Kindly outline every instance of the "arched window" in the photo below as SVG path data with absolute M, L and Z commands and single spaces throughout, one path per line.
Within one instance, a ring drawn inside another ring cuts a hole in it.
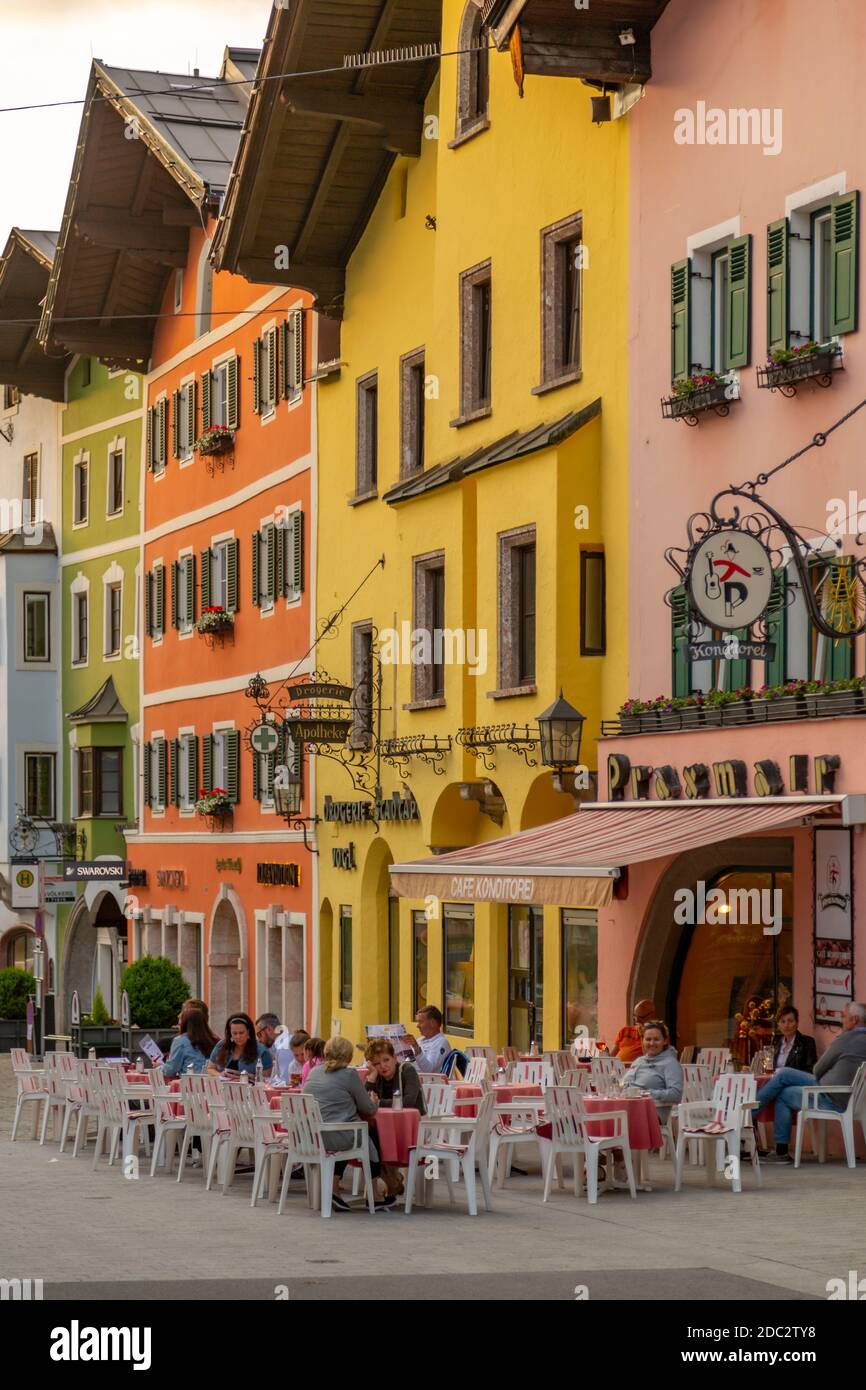
M 489 98 L 489 51 L 487 47 L 487 32 L 482 23 L 481 11 L 474 0 L 468 0 L 461 23 L 458 45 L 461 52 L 458 62 L 458 84 L 455 140 L 461 140 L 486 129 L 489 124 L 488 108 Z
M 12 967 L 22 970 L 32 971 L 33 963 L 33 944 L 35 940 L 35 934 L 28 928 L 8 935 L 3 944 L 3 965 L 8 968 Z

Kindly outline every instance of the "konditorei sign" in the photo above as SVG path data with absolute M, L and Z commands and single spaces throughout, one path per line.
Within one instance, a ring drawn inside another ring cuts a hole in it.
M 767 549 L 749 532 L 725 529 L 712 533 L 697 546 L 692 559 L 689 578 L 689 587 L 692 605 L 710 627 L 727 631 L 747 628 L 766 611 L 770 597 L 772 582 L 772 564 Z
M 608 759 L 608 800 L 624 801 L 627 791 L 634 800 L 668 800 L 682 798 L 697 799 L 749 796 L 749 768 L 743 759 L 720 759 L 711 764 L 695 763 L 684 766 L 681 770 L 672 765 L 654 766 L 633 764 L 625 754 L 609 754 Z M 786 790 L 780 765 L 770 758 L 754 762 L 752 774 L 753 794 L 760 797 L 782 796 Z M 833 794 L 841 760 L 839 755 L 826 754 L 813 757 L 815 795 Z M 794 793 L 809 793 L 809 756 L 798 754 L 789 758 L 789 792 Z

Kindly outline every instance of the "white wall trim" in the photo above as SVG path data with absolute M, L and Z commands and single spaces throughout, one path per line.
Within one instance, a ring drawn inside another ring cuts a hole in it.
M 61 434 L 60 441 L 62 446 L 102 433 L 115 427 L 131 423 L 143 418 L 144 408 L 140 406 L 137 410 L 105 421 L 70 433 L 65 435 Z
M 251 672 L 232 676 L 225 679 L 181 686 L 143 694 L 141 703 L 143 709 L 174 701 L 200 698 L 231 693 L 246 688 L 255 673 Z M 312 654 L 301 663 L 284 663 L 278 667 L 265 669 L 261 674 L 266 681 L 270 683 L 285 679 L 290 675 L 301 675 L 310 673 L 314 668 L 314 657 Z
M 687 238 L 687 255 L 691 256 L 696 251 L 741 235 L 741 219 L 739 215 L 714 226 L 695 233 Z
M 269 844 L 303 844 L 303 832 L 287 831 L 281 832 L 257 831 L 255 832 L 229 832 L 225 834 L 204 832 L 180 832 L 164 833 L 154 832 L 140 833 L 126 832 L 126 843 L 135 845 L 146 844 L 220 843 Z
M 268 291 L 260 298 L 249 305 L 248 309 L 197 339 L 144 377 L 145 385 L 149 386 L 184 362 L 214 348 L 216 344 L 253 322 L 258 314 L 264 311 L 273 303 L 290 292 L 289 287 L 279 287 Z M 221 314 L 222 311 L 212 309 L 212 314 Z
M 143 538 L 145 545 L 162 537 L 187 528 L 196 523 L 235 509 L 239 505 L 311 468 L 315 459 L 313 453 L 307 453 L 292 463 L 247 485 L 234 494 L 195 510 L 183 513 L 145 532 Z
M 89 561 L 113 556 L 119 553 L 140 548 L 142 539 L 140 535 L 126 539 L 107 543 L 79 550 L 71 551 L 61 557 L 61 566 L 65 567 L 72 564 L 81 564 Z
M 785 215 L 790 216 L 792 212 L 814 203 L 824 203 L 827 199 L 846 193 L 846 173 L 842 172 L 799 190 L 787 196 L 785 200 Z

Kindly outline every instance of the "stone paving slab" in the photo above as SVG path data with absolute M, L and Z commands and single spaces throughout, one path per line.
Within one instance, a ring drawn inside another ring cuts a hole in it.
M 151 1298 L 180 1281 L 191 1290 L 228 1276 L 232 1287 L 294 1285 L 329 1297 L 356 1282 L 362 1298 L 372 1271 L 394 1272 L 395 1284 L 435 1276 L 504 1280 L 511 1297 L 553 1297 L 559 1294 L 520 1294 L 521 1287 L 555 1288 L 598 1280 L 599 1298 L 607 1287 L 629 1288 L 628 1298 L 655 1284 L 654 1297 L 695 1298 L 704 1282 L 714 1297 L 776 1298 L 794 1295 L 825 1299 L 827 1280 L 857 1270 L 866 1277 L 866 1167 L 809 1161 L 800 1169 L 763 1167 L 763 1187 L 757 1188 L 746 1164 L 740 1195 L 723 1183 L 709 1189 L 702 1170 L 687 1168 L 684 1191 L 674 1194 L 672 1164 L 654 1160 L 650 1168 L 654 1190 L 631 1201 L 627 1193 L 603 1194 L 596 1206 L 557 1190 L 543 1206 L 538 1168 L 494 1194 L 494 1211 L 470 1219 L 459 1202 L 451 1209 L 443 1187 L 430 1211 L 336 1214 L 326 1221 L 306 1206 L 302 1183 L 294 1182 L 283 1218 L 266 1202 L 250 1209 L 250 1176 L 239 1176 L 227 1194 L 205 1192 L 200 1168 L 191 1170 L 181 1185 L 164 1173 L 126 1181 L 118 1166 L 92 1169 L 92 1154 L 59 1157 L 56 1143 L 40 1147 L 27 1136 L 10 1143 L 14 1091 L 9 1056 L 2 1056 L 0 1070 L 0 1278 L 41 1278 L 55 1286 L 90 1284 L 94 1288 L 149 1287 Z M 748 1292 L 727 1295 L 730 1280 L 752 1281 Z

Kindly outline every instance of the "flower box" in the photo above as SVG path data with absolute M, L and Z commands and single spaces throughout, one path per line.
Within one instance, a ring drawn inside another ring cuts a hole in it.
M 212 606 L 204 609 L 195 624 L 197 632 L 203 635 L 217 635 L 222 634 L 233 629 L 234 619 L 234 614 L 219 606 Z
M 219 788 L 207 793 L 204 789 L 199 789 L 199 797 L 195 803 L 195 810 L 197 814 L 208 818 L 223 819 L 233 814 L 233 804 L 230 800 L 226 791 Z
M 713 692 L 699 700 L 694 697 L 657 697 L 652 701 L 629 700 L 619 713 L 619 733 L 652 733 L 769 722 L 781 722 L 811 718 L 843 717 L 866 714 L 866 680 L 852 677 L 824 684 L 815 680 L 790 680 L 783 685 L 758 689 L 745 688 L 734 692 Z
M 841 346 L 837 344 L 814 345 L 809 344 L 800 349 L 793 349 L 780 360 L 771 359 L 757 370 L 757 384 L 760 389 L 779 390 L 786 396 L 794 396 L 798 383 L 813 379 L 817 385 L 827 387 L 831 384 L 834 371 L 842 368 L 842 357 Z
M 728 415 L 731 402 L 739 399 L 737 382 L 729 378 L 721 378 L 707 372 L 701 377 L 693 377 L 678 386 L 672 396 L 662 398 L 662 418 L 680 420 L 690 425 L 697 425 L 699 415 L 712 411 L 723 416 Z
M 196 442 L 195 448 L 203 456 L 223 454 L 232 451 L 234 447 L 234 430 L 224 426 L 215 425 L 207 428 Z

